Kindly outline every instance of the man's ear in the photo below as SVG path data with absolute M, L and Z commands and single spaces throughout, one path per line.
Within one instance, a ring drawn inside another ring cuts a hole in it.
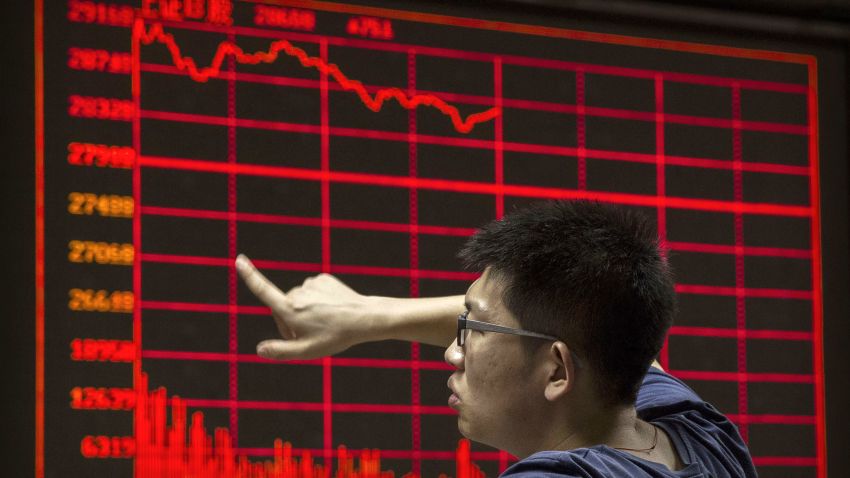
M 574 387 L 576 376 L 575 377 L 576 364 L 568 346 L 564 342 L 556 341 L 550 346 L 546 352 L 546 363 L 547 381 L 544 393 L 546 399 L 551 402 L 558 401 L 567 395 Z

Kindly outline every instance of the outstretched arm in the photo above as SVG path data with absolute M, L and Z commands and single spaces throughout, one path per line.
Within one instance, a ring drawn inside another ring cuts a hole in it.
M 263 357 L 282 360 L 316 358 L 336 354 L 356 344 L 387 339 L 414 341 L 441 346 L 447 345 L 455 336 L 457 315 L 463 311 L 463 296 L 411 299 L 361 295 L 333 276 L 322 274 L 306 279 L 303 284 L 284 293 L 259 272 L 247 257 L 240 255 L 236 260 L 236 269 L 251 292 L 270 308 L 281 338 L 263 341 L 258 344 L 256 352 Z

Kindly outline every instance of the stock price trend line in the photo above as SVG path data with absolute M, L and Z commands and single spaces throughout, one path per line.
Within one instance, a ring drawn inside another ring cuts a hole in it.
M 143 19 L 138 19 L 133 23 L 132 40 L 144 45 L 150 45 L 156 42 L 166 46 L 176 67 L 181 70 L 185 70 L 192 79 L 198 82 L 206 82 L 210 78 L 219 76 L 222 65 L 228 55 L 232 55 L 238 63 L 246 64 L 273 63 L 278 59 L 280 53 L 296 58 L 304 68 L 312 68 L 333 78 L 344 90 L 356 93 L 365 106 L 373 112 L 379 112 L 387 100 L 396 100 L 404 109 L 413 110 L 421 106 L 432 107 L 449 117 L 455 129 L 460 133 L 469 133 L 475 125 L 492 120 L 501 114 L 500 108 L 495 107 L 463 117 L 457 108 L 432 94 L 418 94 L 408 95 L 397 87 L 379 89 L 373 97 L 361 82 L 350 78 L 342 72 L 336 64 L 327 62 L 321 58 L 308 55 L 304 50 L 283 39 L 272 42 L 267 51 L 258 51 L 254 53 L 247 53 L 237 45 L 228 41 L 221 41 L 208 67 L 198 67 L 193 57 L 183 55 L 173 35 L 164 31 L 162 24 L 154 23 L 146 30 Z

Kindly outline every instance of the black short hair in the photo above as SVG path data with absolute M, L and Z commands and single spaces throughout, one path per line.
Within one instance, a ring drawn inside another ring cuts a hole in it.
M 503 303 L 526 329 L 559 337 L 595 370 L 599 395 L 609 404 L 634 404 L 641 381 L 652 361 L 660 351 L 674 314 L 675 296 L 672 273 L 653 224 L 639 214 L 615 206 L 588 201 L 553 201 L 538 204 L 512 213 L 483 227 L 468 240 L 458 255 L 470 270 L 483 271 L 486 267 L 505 284 Z

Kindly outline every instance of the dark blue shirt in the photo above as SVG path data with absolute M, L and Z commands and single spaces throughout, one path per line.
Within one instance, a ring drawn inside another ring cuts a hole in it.
M 505 478 L 557 477 L 608 478 L 614 477 L 689 478 L 757 477 L 756 472 L 750 456 L 735 426 L 722 414 L 711 405 L 701 400 L 696 393 L 679 380 L 651 366 L 641 386 L 636 403 L 638 416 L 664 430 L 672 441 L 684 466 L 680 471 L 671 471 L 663 465 L 645 460 L 628 453 L 603 445 L 564 451 L 546 451 L 536 453 L 512 465 L 501 476 Z

